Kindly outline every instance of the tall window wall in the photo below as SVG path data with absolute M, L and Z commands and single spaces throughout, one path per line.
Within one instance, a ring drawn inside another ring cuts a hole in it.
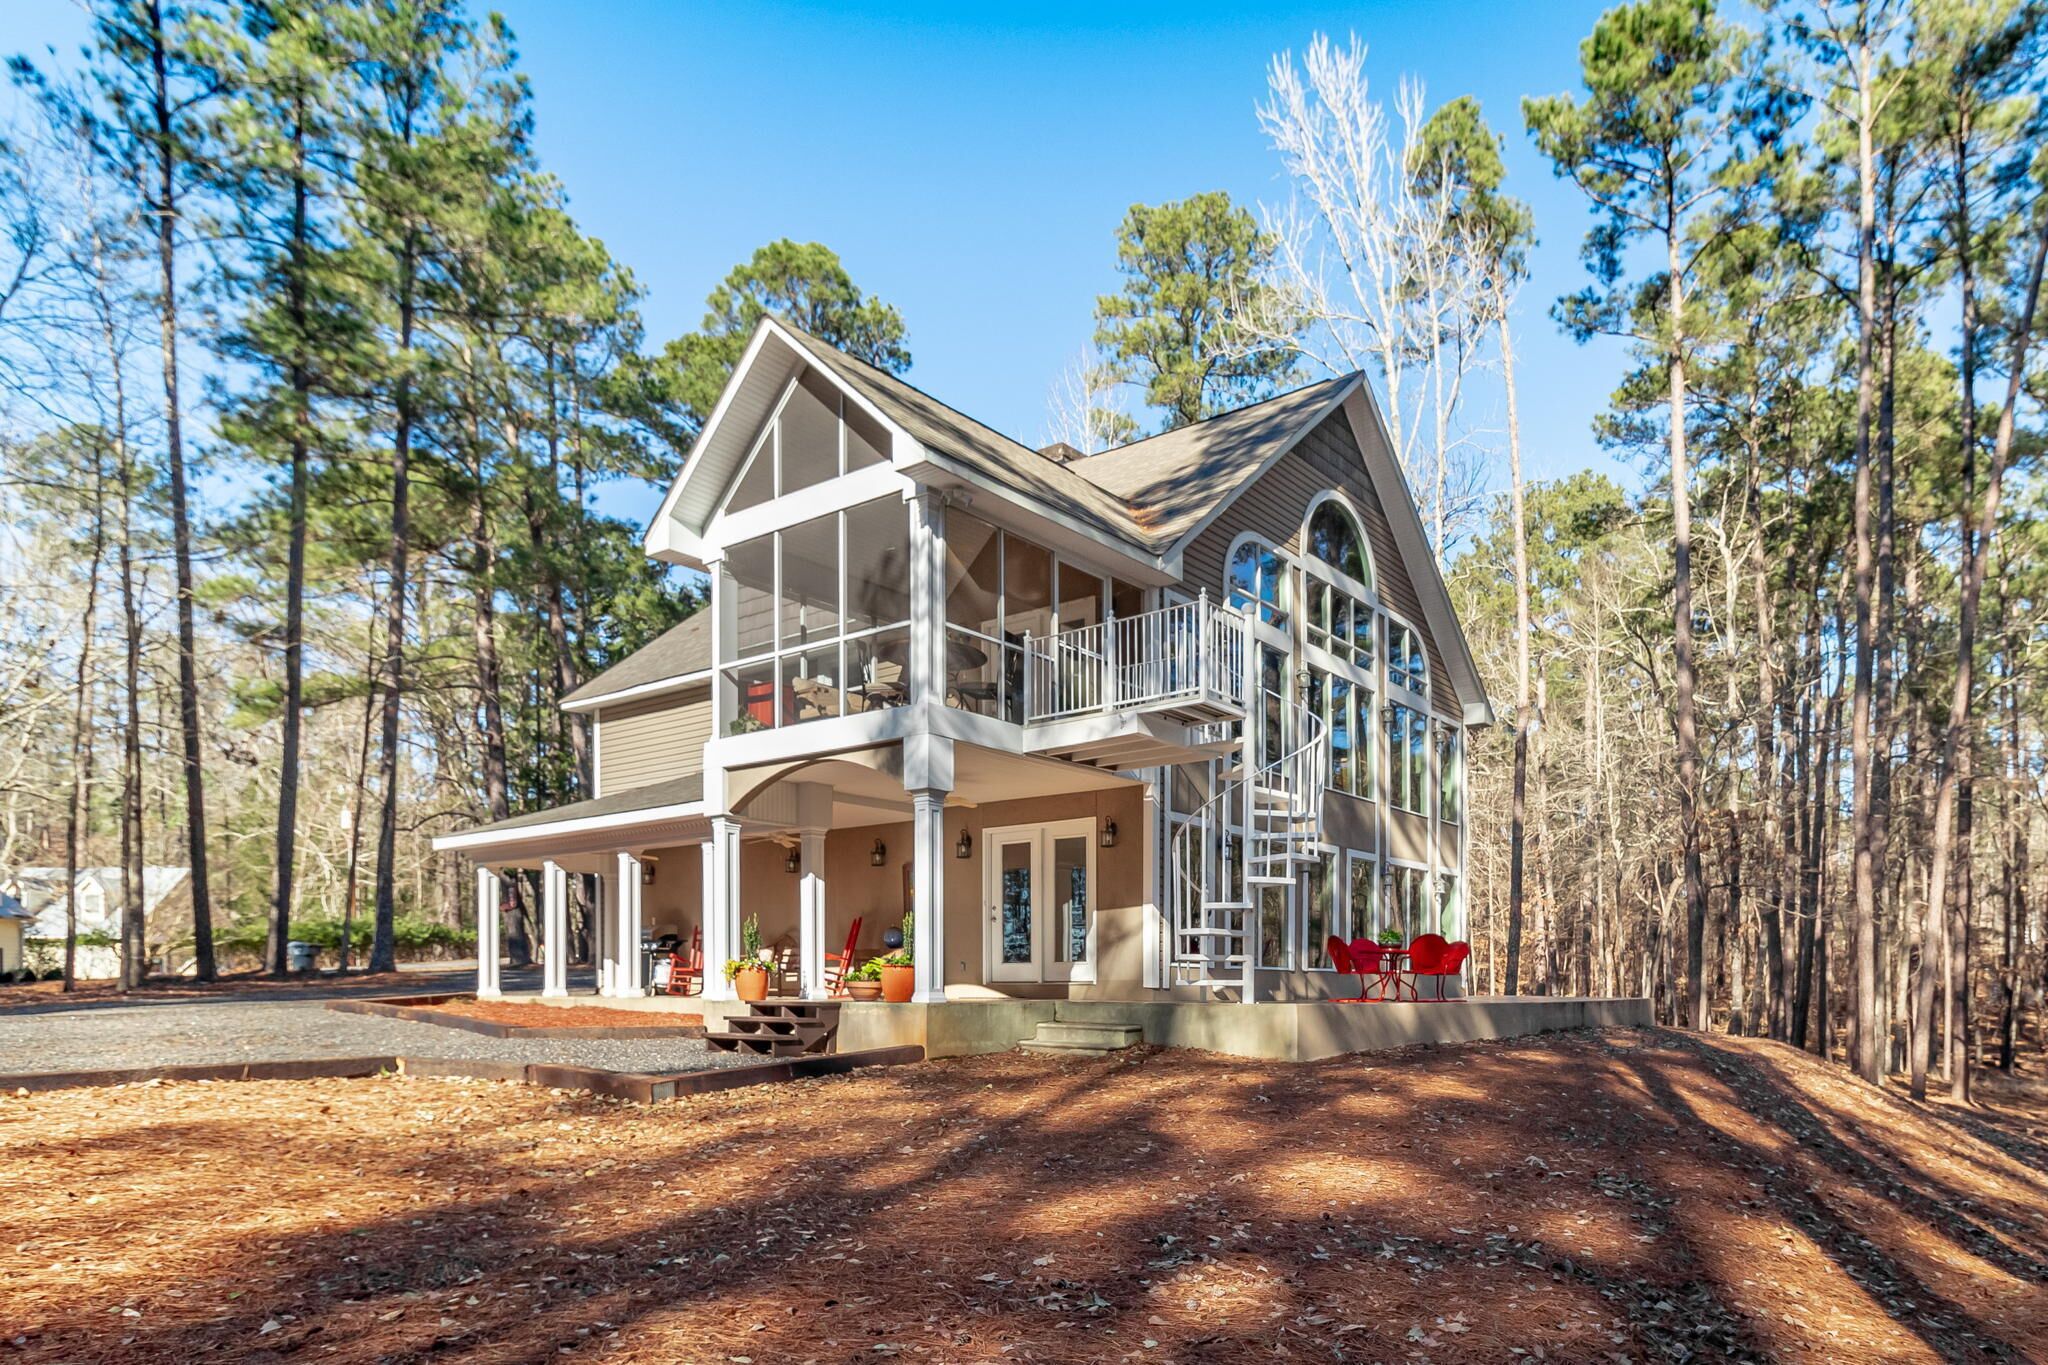
M 1054 555 L 1045 547 L 952 508 L 945 522 L 947 655 L 946 704 L 1021 724 L 1024 718 L 1024 642 L 1027 634 L 1039 640 L 1059 631 L 1075 631 L 1102 623 L 1107 612 L 1123 619 L 1143 610 L 1143 590 Z
M 899 706 L 906 702 L 909 649 L 909 525 L 906 504 L 887 497 L 729 547 L 720 574 L 722 720 L 729 734 Z
M 817 372 L 806 368 L 786 391 L 775 414 L 750 453 L 725 508 L 729 511 L 743 510 L 841 475 L 885 462 L 888 440 L 882 425 Z

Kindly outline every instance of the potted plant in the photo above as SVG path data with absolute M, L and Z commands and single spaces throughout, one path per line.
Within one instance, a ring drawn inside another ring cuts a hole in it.
M 846 975 L 845 988 L 849 998 L 859 1001 L 873 1001 L 881 998 L 882 988 L 880 977 L 880 959 L 875 959 L 854 968 Z
M 914 912 L 906 911 L 900 925 L 900 946 L 877 960 L 882 988 L 882 999 L 892 1003 L 905 1003 L 910 1001 L 914 993 Z
M 744 1002 L 759 1002 L 767 997 L 769 976 L 773 958 L 773 950 L 762 948 L 757 915 L 749 915 L 743 923 L 741 938 L 741 955 L 724 963 L 725 978 L 733 983 L 737 997 Z
M 1389 928 L 1381 931 L 1376 940 L 1381 946 L 1398 948 L 1404 946 L 1404 937 L 1398 929 Z

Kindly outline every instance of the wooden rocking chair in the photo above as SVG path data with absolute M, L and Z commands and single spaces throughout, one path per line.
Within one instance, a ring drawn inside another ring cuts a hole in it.
M 837 997 L 845 994 L 844 985 L 848 972 L 852 969 L 864 917 L 856 917 L 852 923 L 842 952 L 824 954 L 827 996 Z
M 704 988 L 704 966 L 702 946 L 702 930 L 700 925 L 693 933 L 691 945 L 687 954 L 680 951 L 672 953 L 666 993 L 670 995 L 701 994 Z M 694 982 L 694 992 L 690 987 Z

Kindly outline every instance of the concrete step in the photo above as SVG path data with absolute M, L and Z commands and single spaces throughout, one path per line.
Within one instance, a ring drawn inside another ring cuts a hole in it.
M 1102 1056 L 1143 1042 L 1143 1031 L 1135 1026 L 1107 1022 L 1089 1023 L 1066 1021 L 1044 1021 L 1039 1023 L 1033 1037 L 1019 1044 L 1023 1051 L 1062 1055 Z

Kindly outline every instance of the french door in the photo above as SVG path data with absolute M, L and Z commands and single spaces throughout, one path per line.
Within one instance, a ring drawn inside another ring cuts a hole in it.
M 1038 825 L 989 829 L 983 835 L 986 924 L 985 934 L 987 979 L 993 982 L 1058 982 L 1095 980 L 1095 820 L 1081 819 Z

